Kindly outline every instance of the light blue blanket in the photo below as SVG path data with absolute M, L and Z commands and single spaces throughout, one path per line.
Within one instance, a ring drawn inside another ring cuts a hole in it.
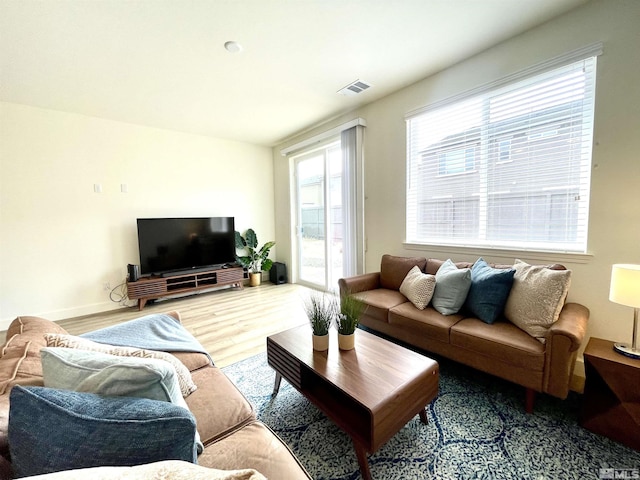
M 82 337 L 96 342 L 119 346 L 124 346 L 171 352 L 196 352 L 205 354 L 213 364 L 212 358 L 196 338 L 187 331 L 177 319 L 165 314 L 152 314 L 140 318 L 80 335 Z

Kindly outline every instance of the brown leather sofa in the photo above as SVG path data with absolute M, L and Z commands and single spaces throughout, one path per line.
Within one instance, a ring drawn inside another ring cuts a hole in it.
M 417 308 L 398 290 L 407 273 L 416 265 L 424 272 L 435 275 L 443 261 L 418 257 L 402 257 L 383 255 L 380 271 L 339 280 L 340 294 L 352 293 L 368 306 L 359 320 L 361 325 L 419 348 L 445 357 L 526 387 L 526 411 L 532 412 L 535 392 L 542 392 L 564 399 L 567 395 L 578 351 L 585 337 L 589 312 L 587 308 L 577 303 L 565 303 L 558 319 L 550 328 L 544 344 L 506 320 L 488 324 L 476 318 L 466 316 L 463 312 L 444 316 L 429 305 L 423 311 Z M 459 268 L 471 267 L 473 263 L 459 262 L 455 264 Z M 508 268 L 508 265 L 491 265 L 496 268 Z M 560 264 L 548 268 L 565 269 Z
M 197 429 L 205 448 L 198 458 L 198 465 L 224 470 L 255 469 L 267 478 L 290 479 L 311 479 L 309 475 L 288 447 L 269 427 L 257 420 L 252 406 L 220 369 L 212 365 L 206 355 L 199 353 L 175 353 L 176 357 L 187 366 L 198 388 L 185 399 L 196 419 Z M 7 330 L 6 341 L 0 352 L 0 479 L 12 478 L 7 434 L 9 409 L 9 392 L 14 385 L 43 385 L 40 349 L 46 345 L 44 333 L 67 333 L 59 324 L 37 317 L 17 317 Z M 180 315 L 172 311 L 168 314 L 179 320 Z

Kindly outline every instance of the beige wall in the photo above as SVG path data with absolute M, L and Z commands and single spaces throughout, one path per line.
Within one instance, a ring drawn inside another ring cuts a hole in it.
M 13 104 L 0 103 L 0 296 L 0 330 L 18 315 L 41 315 L 55 320 L 117 308 L 102 288 L 105 281 L 114 286 L 124 281 L 127 263 L 138 263 L 136 217 L 235 216 L 237 229 L 255 228 L 261 242 L 274 238 L 273 162 L 270 148 L 150 128 Z M 102 184 L 103 193 L 94 193 L 94 183 Z M 129 193 L 120 193 L 121 183 L 127 184 Z
M 366 255 L 366 271 L 378 271 L 381 254 L 387 253 L 474 261 L 481 253 L 488 261 L 511 262 L 515 257 L 534 263 L 561 262 L 574 271 L 569 299 L 589 306 L 592 314 L 588 335 L 617 340 L 631 341 L 632 309 L 609 303 L 608 296 L 611 263 L 640 263 L 640 22 L 640 2 L 633 0 L 600 0 L 591 3 L 369 105 L 294 138 L 274 149 L 277 239 L 281 261 L 291 261 L 284 255 L 290 242 L 289 231 L 288 163 L 280 154 L 280 149 L 356 117 L 363 117 L 367 123 L 365 142 L 365 226 L 368 249 Z M 405 114 L 415 109 L 472 89 L 562 54 L 598 42 L 603 42 L 604 52 L 598 59 L 597 86 L 588 256 L 555 255 L 536 255 L 523 252 L 501 252 L 459 248 L 431 248 L 411 249 L 404 247 L 405 175 Z

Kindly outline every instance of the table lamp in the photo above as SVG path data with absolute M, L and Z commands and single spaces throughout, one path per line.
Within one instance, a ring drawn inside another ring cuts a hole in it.
M 637 333 L 638 313 L 640 306 L 640 265 L 626 264 L 613 264 L 612 269 L 609 300 L 616 303 L 632 307 L 634 308 L 634 320 L 632 338 L 632 343 L 630 346 L 625 344 L 615 343 L 613 348 L 618 352 L 632 358 L 640 358 L 640 352 L 637 347 Z

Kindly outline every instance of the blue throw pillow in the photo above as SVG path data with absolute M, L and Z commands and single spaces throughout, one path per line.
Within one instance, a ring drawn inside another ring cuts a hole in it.
M 16 478 L 72 469 L 100 466 L 131 466 L 171 459 L 196 463 L 196 451 L 194 441 L 196 427 L 195 420 L 190 411 L 169 402 L 129 397 L 104 397 L 99 395 L 40 387 L 26 387 L 16 386 L 11 390 L 8 433 L 12 464 Z
M 444 315 L 451 315 L 457 313 L 463 305 L 467 296 L 471 282 L 471 274 L 469 268 L 458 269 L 454 262 L 449 258 L 440 267 L 435 275 L 436 283 L 434 293 L 431 301 L 433 308 Z
M 499 318 L 503 311 L 513 284 L 515 269 L 504 269 L 492 268 L 484 259 L 479 258 L 472 267 L 471 272 L 471 286 L 468 293 L 465 304 L 465 309 L 485 323 L 492 324 Z

